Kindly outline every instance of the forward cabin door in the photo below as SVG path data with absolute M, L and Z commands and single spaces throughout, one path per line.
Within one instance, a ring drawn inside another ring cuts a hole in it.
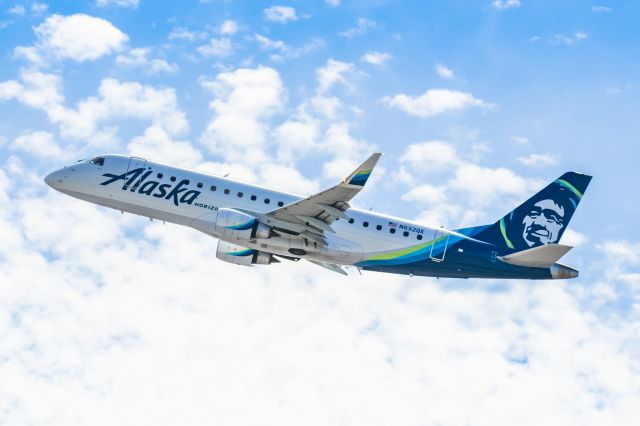
M 140 178 L 144 172 L 145 167 L 146 169 L 147 160 L 137 157 L 131 157 L 128 163 L 127 172 L 127 177 L 124 182 L 123 186 L 123 190 L 125 190 L 129 187 L 132 192 L 136 190 L 140 183 Z M 144 169 L 138 176 L 136 180 L 132 182 L 130 186 L 128 185 L 129 177 L 129 172 L 140 168 Z

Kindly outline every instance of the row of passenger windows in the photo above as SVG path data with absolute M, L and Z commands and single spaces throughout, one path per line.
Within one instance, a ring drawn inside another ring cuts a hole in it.
M 396 233 L 396 228 L 394 227 L 389 227 L 389 231 L 392 235 Z M 369 227 L 369 222 L 367 221 L 363 221 L 362 224 L 363 227 Z M 375 229 L 379 231 L 383 229 L 382 225 L 378 224 L 378 226 L 377 224 Z M 402 235 L 407 238 L 410 234 L 408 231 L 404 231 Z M 418 234 L 417 237 L 418 240 L 422 240 L 424 235 Z M 352 224 L 355 222 L 353 218 L 348 219 L 348 223 Z
M 389 231 L 392 235 L 396 233 L 396 228 L 390 226 Z M 240 191 L 236 194 L 238 198 L 244 198 L 244 193 Z M 217 191 L 217 186 L 211 184 L 210 191 Z M 250 198 L 253 202 L 257 200 L 257 195 L 251 195 Z M 230 189 L 224 189 L 223 193 L 226 195 L 230 195 Z M 369 222 L 365 221 L 362 224 L 364 228 L 369 227 Z M 376 225 L 376 230 L 380 231 L 383 227 L 381 224 Z M 271 200 L 269 198 L 265 198 L 264 201 L 265 204 L 270 204 Z M 203 188 L 203 183 L 199 182 L 195 185 L 199 188 Z M 157 173 L 157 178 L 162 180 L 163 174 L 161 173 Z M 404 237 L 408 237 L 410 233 L 408 231 L 404 231 L 403 234 Z M 169 181 L 175 182 L 177 177 L 171 176 Z M 280 207 L 284 206 L 284 202 L 280 201 L 276 204 Z M 423 236 L 419 233 L 417 236 L 417 240 L 422 240 Z M 182 180 L 187 185 L 191 184 L 189 180 Z M 350 218 L 348 222 L 353 225 L 354 219 Z
M 213 192 L 217 190 L 217 185 L 211 185 L 209 189 Z M 244 198 L 244 193 L 240 191 L 236 194 L 238 198 Z M 264 204 L 270 204 L 271 202 L 270 198 L 264 198 Z M 253 202 L 257 200 L 257 195 L 251 195 L 250 198 Z M 224 189 L 223 193 L 226 195 L 230 195 L 230 189 Z M 203 182 L 199 182 L 195 185 L 199 188 L 203 188 Z M 284 202 L 278 200 L 277 205 L 280 207 L 284 206 Z M 157 178 L 162 179 L 164 174 L 161 173 L 157 173 Z M 177 177 L 171 176 L 169 181 L 175 182 Z M 186 179 L 182 181 L 187 185 L 191 184 L 189 180 Z

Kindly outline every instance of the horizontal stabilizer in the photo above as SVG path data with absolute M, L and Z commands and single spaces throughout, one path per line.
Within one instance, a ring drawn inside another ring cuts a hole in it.
M 570 246 L 558 244 L 548 244 L 536 247 L 535 247 L 507 255 L 499 258 L 504 262 L 510 264 L 529 267 L 547 268 L 555 263 L 569 251 L 573 248 Z

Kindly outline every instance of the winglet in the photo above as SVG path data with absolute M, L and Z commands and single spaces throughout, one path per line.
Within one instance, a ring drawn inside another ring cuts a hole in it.
M 364 186 L 368 179 L 373 169 L 377 163 L 382 153 L 374 153 L 359 167 L 343 181 L 343 184 L 353 185 L 360 186 Z

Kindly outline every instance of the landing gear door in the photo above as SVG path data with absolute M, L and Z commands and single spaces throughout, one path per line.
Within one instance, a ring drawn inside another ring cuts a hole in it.
M 124 191 L 130 187 L 131 191 L 135 191 L 140 183 L 140 177 L 143 173 L 148 160 L 137 157 L 131 157 L 129 160 L 127 170 L 127 175 L 123 185 Z M 135 180 L 128 185 L 130 178 L 130 172 L 134 171 L 141 168 L 142 168 L 143 172 L 139 173 Z
M 436 262 L 440 262 L 444 261 L 449 239 L 449 233 L 441 229 L 435 229 L 434 233 L 433 242 L 431 246 L 430 256 L 431 260 Z

